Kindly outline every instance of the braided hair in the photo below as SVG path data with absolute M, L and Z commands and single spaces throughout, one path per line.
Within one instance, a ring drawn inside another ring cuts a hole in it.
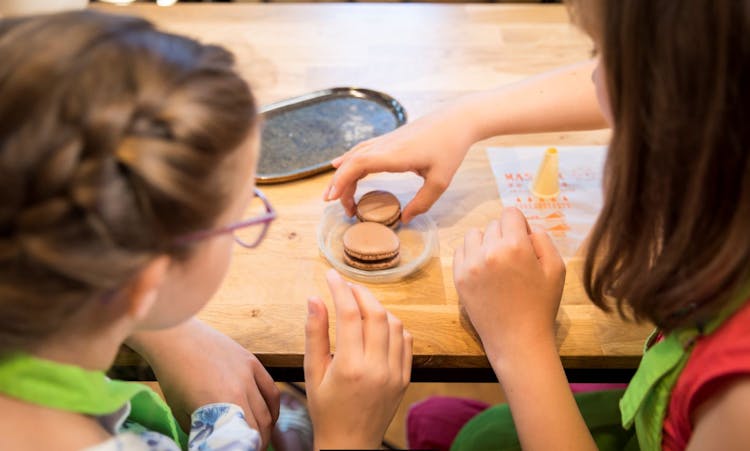
M 163 253 L 179 260 L 190 256 L 190 248 L 174 246 L 176 236 L 211 227 L 230 201 L 231 157 L 255 126 L 255 104 L 247 83 L 234 71 L 232 55 L 221 47 L 202 44 L 189 38 L 157 31 L 151 23 L 139 18 L 86 11 L 0 21 L 0 145 L 0 353 L 33 347 L 65 323 L 65 319 L 90 302 L 117 291 L 148 261 Z

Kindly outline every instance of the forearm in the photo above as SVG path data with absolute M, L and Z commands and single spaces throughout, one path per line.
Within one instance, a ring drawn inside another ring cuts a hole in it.
M 176 340 L 183 340 L 190 337 L 190 331 L 196 327 L 200 327 L 201 323 L 197 318 L 191 318 L 183 323 L 171 328 L 158 330 L 137 332 L 131 335 L 124 343 L 135 351 L 149 363 L 161 352 L 167 352 L 175 344 Z
M 567 66 L 541 74 L 493 90 L 471 94 L 461 98 L 448 107 L 471 132 L 474 142 L 498 135 L 537 133 L 564 131 L 587 130 L 606 128 L 607 124 L 599 109 L 594 85 L 590 79 L 596 62 L 591 60 Z
M 491 364 L 502 386 L 509 404 L 520 442 L 524 450 L 596 450 L 596 446 L 583 419 L 571 392 L 560 360 L 554 344 L 554 339 L 549 339 L 533 347 L 526 347 L 506 353 L 501 357 L 490 357 Z

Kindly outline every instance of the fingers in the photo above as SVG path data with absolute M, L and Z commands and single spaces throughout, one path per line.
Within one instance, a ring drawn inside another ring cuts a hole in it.
M 402 380 L 405 386 L 410 380 L 412 367 L 413 347 L 413 337 L 408 331 L 404 329 L 403 334 L 403 353 Z
M 565 268 L 564 263 L 557 249 L 549 235 L 545 232 L 541 231 L 535 231 L 530 236 L 531 242 L 537 257 L 545 272 L 549 275 L 562 275 L 564 278 Z
M 370 173 L 384 171 L 381 167 L 380 160 L 376 158 L 371 158 L 361 152 L 355 157 L 350 157 L 343 160 L 334 174 L 330 188 L 325 199 L 327 201 L 335 200 L 340 198 L 342 193 L 350 186 L 356 186 L 357 181 Z
M 355 153 L 365 148 L 370 146 L 376 138 L 371 138 L 357 144 L 349 150 L 343 154 L 338 157 L 334 158 L 331 162 L 331 164 L 334 168 L 338 168 L 343 162 L 349 158 Z
M 483 238 L 483 244 L 487 246 L 490 249 L 496 249 L 500 243 L 503 237 L 502 232 L 500 221 L 496 220 L 492 220 L 487 226 Z
M 427 178 L 422 186 L 411 201 L 406 206 L 403 210 L 401 219 L 404 224 L 408 224 L 414 217 L 429 210 L 447 188 L 447 184 L 439 183 L 431 179 Z
M 333 299 L 336 310 L 336 351 L 337 355 L 341 354 L 353 358 L 359 358 L 363 352 L 363 338 L 361 313 L 357 302 L 350 286 L 341 277 L 335 270 L 331 269 L 326 273 L 326 277 Z
M 331 358 L 330 353 L 329 327 L 327 310 L 325 304 L 318 298 L 308 298 L 308 314 L 305 331 L 306 336 L 305 343 L 304 368 L 305 376 L 306 381 L 316 386 L 320 383 L 325 373 Z
M 514 207 L 507 207 L 503 209 L 500 221 L 501 231 L 504 242 L 505 241 L 513 242 L 522 247 L 529 243 L 529 227 L 525 217 L 521 211 Z
M 460 297 L 462 288 L 466 279 L 467 273 L 467 268 L 475 265 L 477 256 L 480 254 L 483 238 L 482 232 L 476 228 L 471 228 L 466 232 L 462 245 L 458 246 L 454 253 L 453 270 L 453 278 Z
M 348 216 L 353 216 L 356 212 L 356 204 L 354 200 L 354 196 L 357 187 L 356 184 L 352 184 L 344 189 L 344 192 L 341 194 L 340 199 L 341 203 L 345 210 Z
M 390 375 L 401 384 L 408 382 L 411 372 L 412 346 L 413 341 L 410 334 L 404 330 L 402 322 L 394 315 L 386 310 L 367 288 L 357 285 L 352 285 L 351 288 L 354 298 L 358 304 L 362 319 L 364 357 L 372 364 L 379 368 L 386 364 Z
M 407 161 L 396 158 L 391 154 L 384 152 L 376 152 L 371 144 L 366 144 L 361 148 L 351 151 L 344 155 L 335 173 L 331 182 L 331 187 L 327 191 L 325 200 L 329 201 L 339 199 L 346 189 L 356 185 L 357 181 L 369 174 L 383 172 L 403 172 L 412 169 L 408 165 Z
M 245 420 L 249 426 L 253 429 L 257 431 L 261 434 L 261 440 L 266 444 L 262 430 L 257 421 L 255 417 L 255 412 L 253 411 L 248 398 L 246 398 L 245 403 L 239 407 L 241 407 L 245 415 Z M 189 427 L 185 430 L 190 430 L 190 425 Z
M 389 312 L 387 314 L 387 327 L 389 339 L 387 344 L 388 348 L 387 353 L 387 360 L 390 373 L 401 379 L 402 377 L 402 367 L 404 363 L 404 330 L 402 322 L 394 315 Z
M 483 240 L 483 235 L 482 231 L 476 228 L 472 228 L 467 231 L 464 240 L 464 258 L 468 258 L 476 253 L 480 248 L 482 244 Z
M 388 364 L 392 375 L 399 378 L 400 385 L 405 387 L 409 383 L 411 375 L 413 339 L 410 333 L 403 327 L 403 323 L 394 315 L 388 312 L 389 333 L 389 341 Z
M 365 172 L 359 177 L 350 182 L 344 183 L 341 182 L 339 172 L 348 172 L 351 169 L 344 169 L 341 171 L 337 170 L 323 194 L 323 200 L 326 201 L 340 199 L 342 204 L 348 216 L 353 216 L 355 212 L 355 207 L 354 196 L 357 186 L 357 181 L 367 173 Z M 351 149 L 340 156 L 332 160 L 331 163 L 334 168 L 338 169 L 353 156 L 369 148 L 375 139 L 375 137 L 358 144 Z
M 250 419 L 246 418 L 250 426 L 255 428 L 260 433 L 263 444 L 267 444 L 270 438 L 273 425 L 273 417 L 263 397 L 257 396 L 247 396 L 247 402 L 255 424 L 251 424 Z M 250 390 L 250 394 L 256 391 L 254 390 Z
M 274 381 L 270 375 L 257 358 L 253 360 L 254 367 L 253 374 L 255 378 L 255 382 L 266 405 L 271 416 L 272 424 L 275 424 L 279 416 L 280 404 L 280 392 Z
M 453 265 L 454 273 L 455 278 L 455 272 L 457 268 L 461 268 L 463 265 L 465 260 L 464 249 L 465 245 L 460 245 L 455 248 L 454 253 Z
M 384 362 L 388 358 L 389 346 L 389 315 L 391 316 L 369 290 L 364 287 L 357 285 L 353 285 L 352 290 L 362 316 L 365 357 L 373 360 L 377 362 Z

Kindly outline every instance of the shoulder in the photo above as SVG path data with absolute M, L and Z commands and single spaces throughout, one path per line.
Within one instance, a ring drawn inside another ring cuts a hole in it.
M 97 422 L 89 417 L 57 409 L 47 408 L 0 395 L 0 411 L 4 417 L 0 423 L 0 449 L 27 450 L 53 449 L 58 450 L 79 450 L 107 440 L 110 436 Z
M 671 393 L 664 427 L 665 439 L 685 444 L 694 433 L 698 414 L 702 408 L 722 396 L 725 391 L 746 380 L 750 380 L 750 301 L 713 333 L 698 340 Z
M 750 376 L 735 379 L 701 405 L 694 413 L 695 422 L 694 431 L 687 449 L 743 449 L 750 441 L 750 430 L 747 426 L 747 408 L 750 404 Z
M 683 371 L 678 380 L 675 389 L 675 393 L 684 397 L 687 404 L 684 406 L 690 414 L 734 377 L 750 376 L 750 300 L 713 333 L 698 340 Z

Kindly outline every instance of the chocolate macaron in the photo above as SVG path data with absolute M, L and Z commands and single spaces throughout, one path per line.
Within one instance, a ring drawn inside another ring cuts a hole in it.
M 356 215 L 359 220 L 363 222 L 373 222 L 382 224 L 388 227 L 394 228 L 399 225 L 401 216 L 401 205 L 397 197 L 389 192 L 381 190 L 375 190 L 367 193 L 362 196 L 356 206 Z
M 375 222 L 361 222 L 349 227 L 343 235 L 344 255 L 344 260 L 347 265 L 360 269 L 368 271 L 382 270 L 397 266 L 400 259 L 400 242 L 396 234 L 390 228 Z

